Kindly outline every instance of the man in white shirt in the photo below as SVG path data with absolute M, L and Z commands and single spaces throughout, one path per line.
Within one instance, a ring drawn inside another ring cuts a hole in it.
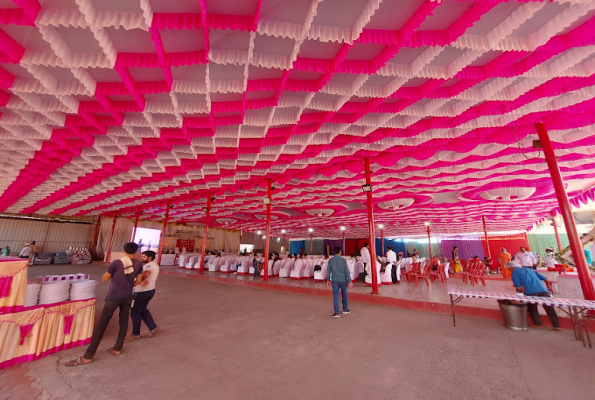
M 520 247 L 520 252 L 516 253 L 513 259 L 518 264 L 525 268 L 533 268 L 533 266 L 537 264 L 538 261 L 535 255 L 531 252 L 527 252 L 525 248 L 526 247 Z
M 151 338 L 157 334 L 158 329 L 148 308 L 148 304 L 155 294 L 155 286 L 159 273 L 160 267 L 155 260 L 156 252 L 148 250 L 142 253 L 143 270 L 141 283 L 134 287 L 134 304 L 131 310 L 131 316 L 133 328 L 132 333 L 126 339 L 127 343 L 141 338 L 140 333 L 141 323 L 143 320 L 149 329 L 148 337 Z
M 545 249 L 546 253 L 546 257 L 544 261 L 545 267 L 550 268 L 554 268 L 556 263 L 557 263 L 554 257 L 554 249 L 552 248 L 547 248 Z
M 361 255 L 359 261 L 361 261 L 364 265 L 364 269 L 365 273 L 364 274 L 360 274 L 360 278 L 363 282 L 367 275 L 371 274 L 371 260 L 369 251 L 368 246 L 369 248 L 369 243 L 365 243 L 363 247 L 359 250 Z
M 29 258 L 32 251 L 32 250 L 28 243 L 27 242 L 19 254 L 19 258 Z
M 391 277 L 393 284 L 396 283 L 400 283 L 400 267 L 397 267 L 396 262 L 397 260 L 396 253 L 393 251 L 391 246 L 388 246 L 387 249 L 386 258 L 388 263 L 392 263 Z

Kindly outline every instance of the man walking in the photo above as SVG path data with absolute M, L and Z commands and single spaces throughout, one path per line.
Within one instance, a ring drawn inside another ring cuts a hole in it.
M 141 338 L 140 334 L 141 322 L 144 321 L 149 330 L 148 338 L 152 338 L 158 333 L 158 329 L 148 308 L 148 304 L 155 294 L 156 281 L 159 274 L 160 267 L 155 260 L 156 254 L 154 251 L 144 251 L 142 255 L 143 271 L 140 285 L 134 287 L 134 304 L 131 309 L 132 329 L 132 334 L 126 337 L 125 342 L 130 342 Z
M 350 272 L 346 260 L 341 255 L 341 247 L 334 247 L 334 255 L 328 262 L 327 287 L 332 285 L 333 291 L 333 296 L 334 314 L 331 316 L 335 318 L 340 318 L 339 297 L 339 289 L 341 292 L 343 309 L 342 314 L 349 314 L 350 312 L 348 305 L 347 289 L 352 287 Z
M 67 362 L 65 366 L 78 366 L 91 363 L 93 360 L 104 333 L 112 317 L 115 310 L 119 308 L 119 332 L 115 345 L 106 351 L 114 355 L 120 355 L 127 332 L 130 308 L 133 298 L 133 287 L 139 285 L 142 279 L 142 263 L 134 259 L 134 255 L 138 249 L 138 245 L 132 241 L 124 245 L 125 256 L 118 260 L 113 261 L 108 267 L 107 271 L 102 278 L 103 282 L 111 281 L 105 304 L 101 315 L 94 331 L 91 342 L 84 355 L 77 359 Z

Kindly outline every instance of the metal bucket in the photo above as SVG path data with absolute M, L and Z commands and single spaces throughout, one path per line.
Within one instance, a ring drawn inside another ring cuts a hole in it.
M 509 329 L 517 331 L 528 331 L 527 320 L 527 304 L 515 304 L 510 300 L 498 300 L 498 303 L 503 316 L 504 321 L 504 325 Z

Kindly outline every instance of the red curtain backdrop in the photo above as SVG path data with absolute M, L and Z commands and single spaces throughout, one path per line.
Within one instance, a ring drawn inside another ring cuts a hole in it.
M 489 245 L 492 260 L 497 259 L 500 253 L 501 248 L 505 247 L 507 251 L 513 255 L 518 252 L 520 247 L 524 247 L 529 251 L 529 245 L 527 237 L 525 233 L 520 234 L 503 236 L 492 236 L 488 235 Z M 486 244 L 485 237 L 481 238 L 484 251 L 487 257 L 487 248 Z
M 184 239 L 178 239 L 176 243 L 176 248 L 177 246 L 180 251 L 181 252 L 184 248 L 188 252 L 193 252 L 194 250 L 195 242 L 192 238 L 192 240 Z
M 367 239 L 346 239 L 345 243 L 346 251 L 346 255 L 350 256 L 351 255 L 355 254 L 360 257 L 360 249 L 364 244 L 365 243 L 370 241 Z

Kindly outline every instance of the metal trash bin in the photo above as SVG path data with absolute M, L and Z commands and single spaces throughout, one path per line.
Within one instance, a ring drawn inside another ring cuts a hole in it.
M 510 300 L 498 300 L 498 303 L 503 316 L 504 321 L 504 325 L 509 329 L 517 331 L 528 331 L 527 320 L 527 304 L 515 304 Z

